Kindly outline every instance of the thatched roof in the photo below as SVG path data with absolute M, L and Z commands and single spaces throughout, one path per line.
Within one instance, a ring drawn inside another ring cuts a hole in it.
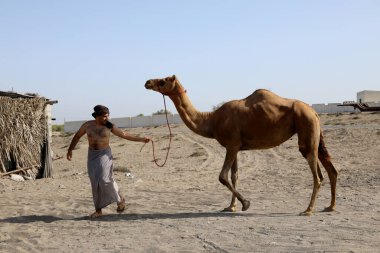
M 3 96 L 13 98 L 32 98 L 38 96 L 37 94 L 21 94 L 11 91 L 13 92 L 9 91 L 9 92 L 0 91 L 0 96 Z
M 0 92 L 0 150 L 0 161 L 3 168 L 8 166 L 4 165 L 4 163 L 11 162 L 15 163 L 15 169 L 35 166 L 40 167 L 42 159 L 42 150 L 47 134 L 47 119 L 45 113 L 45 107 L 47 103 L 56 102 L 54 101 L 50 101 L 43 97 L 34 94 L 30 95 L 24 95 L 12 92 Z

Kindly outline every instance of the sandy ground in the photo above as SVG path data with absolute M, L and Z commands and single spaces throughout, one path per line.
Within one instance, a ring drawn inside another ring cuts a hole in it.
M 172 125 L 173 139 L 167 164 L 161 169 L 152 162 L 152 147 L 148 143 L 140 153 L 142 144 L 113 137 L 111 146 L 115 160 L 115 177 L 128 202 L 127 210 L 122 214 L 117 214 L 115 203 L 104 209 L 105 216 L 97 220 L 89 220 L 88 216 L 93 210 L 90 185 L 86 170 L 87 143 L 84 137 L 75 151 L 72 163 L 64 159 L 54 161 L 54 178 L 20 182 L 16 182 L 6 178 L 0 179 L 0 252 L 150 252 L 154 253 L 173 252 L 380 252 L 380 113 L 362 113 L 358 114 L 330 115 L 321 116 L 327 147 L 339 172 L 337 191 L 337 211 L 330 213 L 321 212 L 330 203 L 330 189 L 327 173 L 323 170 L 325 178 L 317 199 L 314 216 L 299 216 L 300 212 L 305 210 L 309 202 L 312 190 L 312 176 L 310 170 L 298 150 L 296 136 L 279 147 L 268 150 L 239 152 L 240 179 L 238 189 L 252 204 L 247 212 L 223 213 L 219 211 L 230 204 L 231 194 L 217 179 L 224 159 L 224 149 L 214 140 L 201 137 L 193 133 L 183 125 Z M 155 141 L 157 156 L 163 159 L 168 145 L 168 128 L 164 127 L 128 129 L 129 133 L 152 136 Z M 72 136 L 56 133 L 53 138 L 53 152 L 64 157 Z

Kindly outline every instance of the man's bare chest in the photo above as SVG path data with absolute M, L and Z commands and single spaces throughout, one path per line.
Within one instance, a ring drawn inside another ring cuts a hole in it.
M 87 135 L 89 138 L 94 139 L 98 139 L 109 138 L 110 132 L 111 131 L 107 128 L 103 126 L 101 127 L 95 126 L 91 126 L 86 129 Z

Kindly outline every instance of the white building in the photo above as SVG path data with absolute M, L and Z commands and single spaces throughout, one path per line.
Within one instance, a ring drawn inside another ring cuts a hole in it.
M 366 90 L 362 91 L 357 93 L 357 102 L 359 103 L 363 103 L 372 102 L 379 103 L 380 101 L 380 91 Z

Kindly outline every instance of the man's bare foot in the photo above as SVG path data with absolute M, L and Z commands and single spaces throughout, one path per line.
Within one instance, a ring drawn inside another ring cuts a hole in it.
M 122 197 L 120 202 L 118 203 L 117 204 L 117 212 L 120 213 L 124 211 L 126 206 L 125 202 L 125 198 L 123 197 Z
M 98 218 L 102 216 L 102 211 L 100 210 L 98 210 L 96 211 L 88 217 L 92 218 L 90 219 L 93 219 Z

